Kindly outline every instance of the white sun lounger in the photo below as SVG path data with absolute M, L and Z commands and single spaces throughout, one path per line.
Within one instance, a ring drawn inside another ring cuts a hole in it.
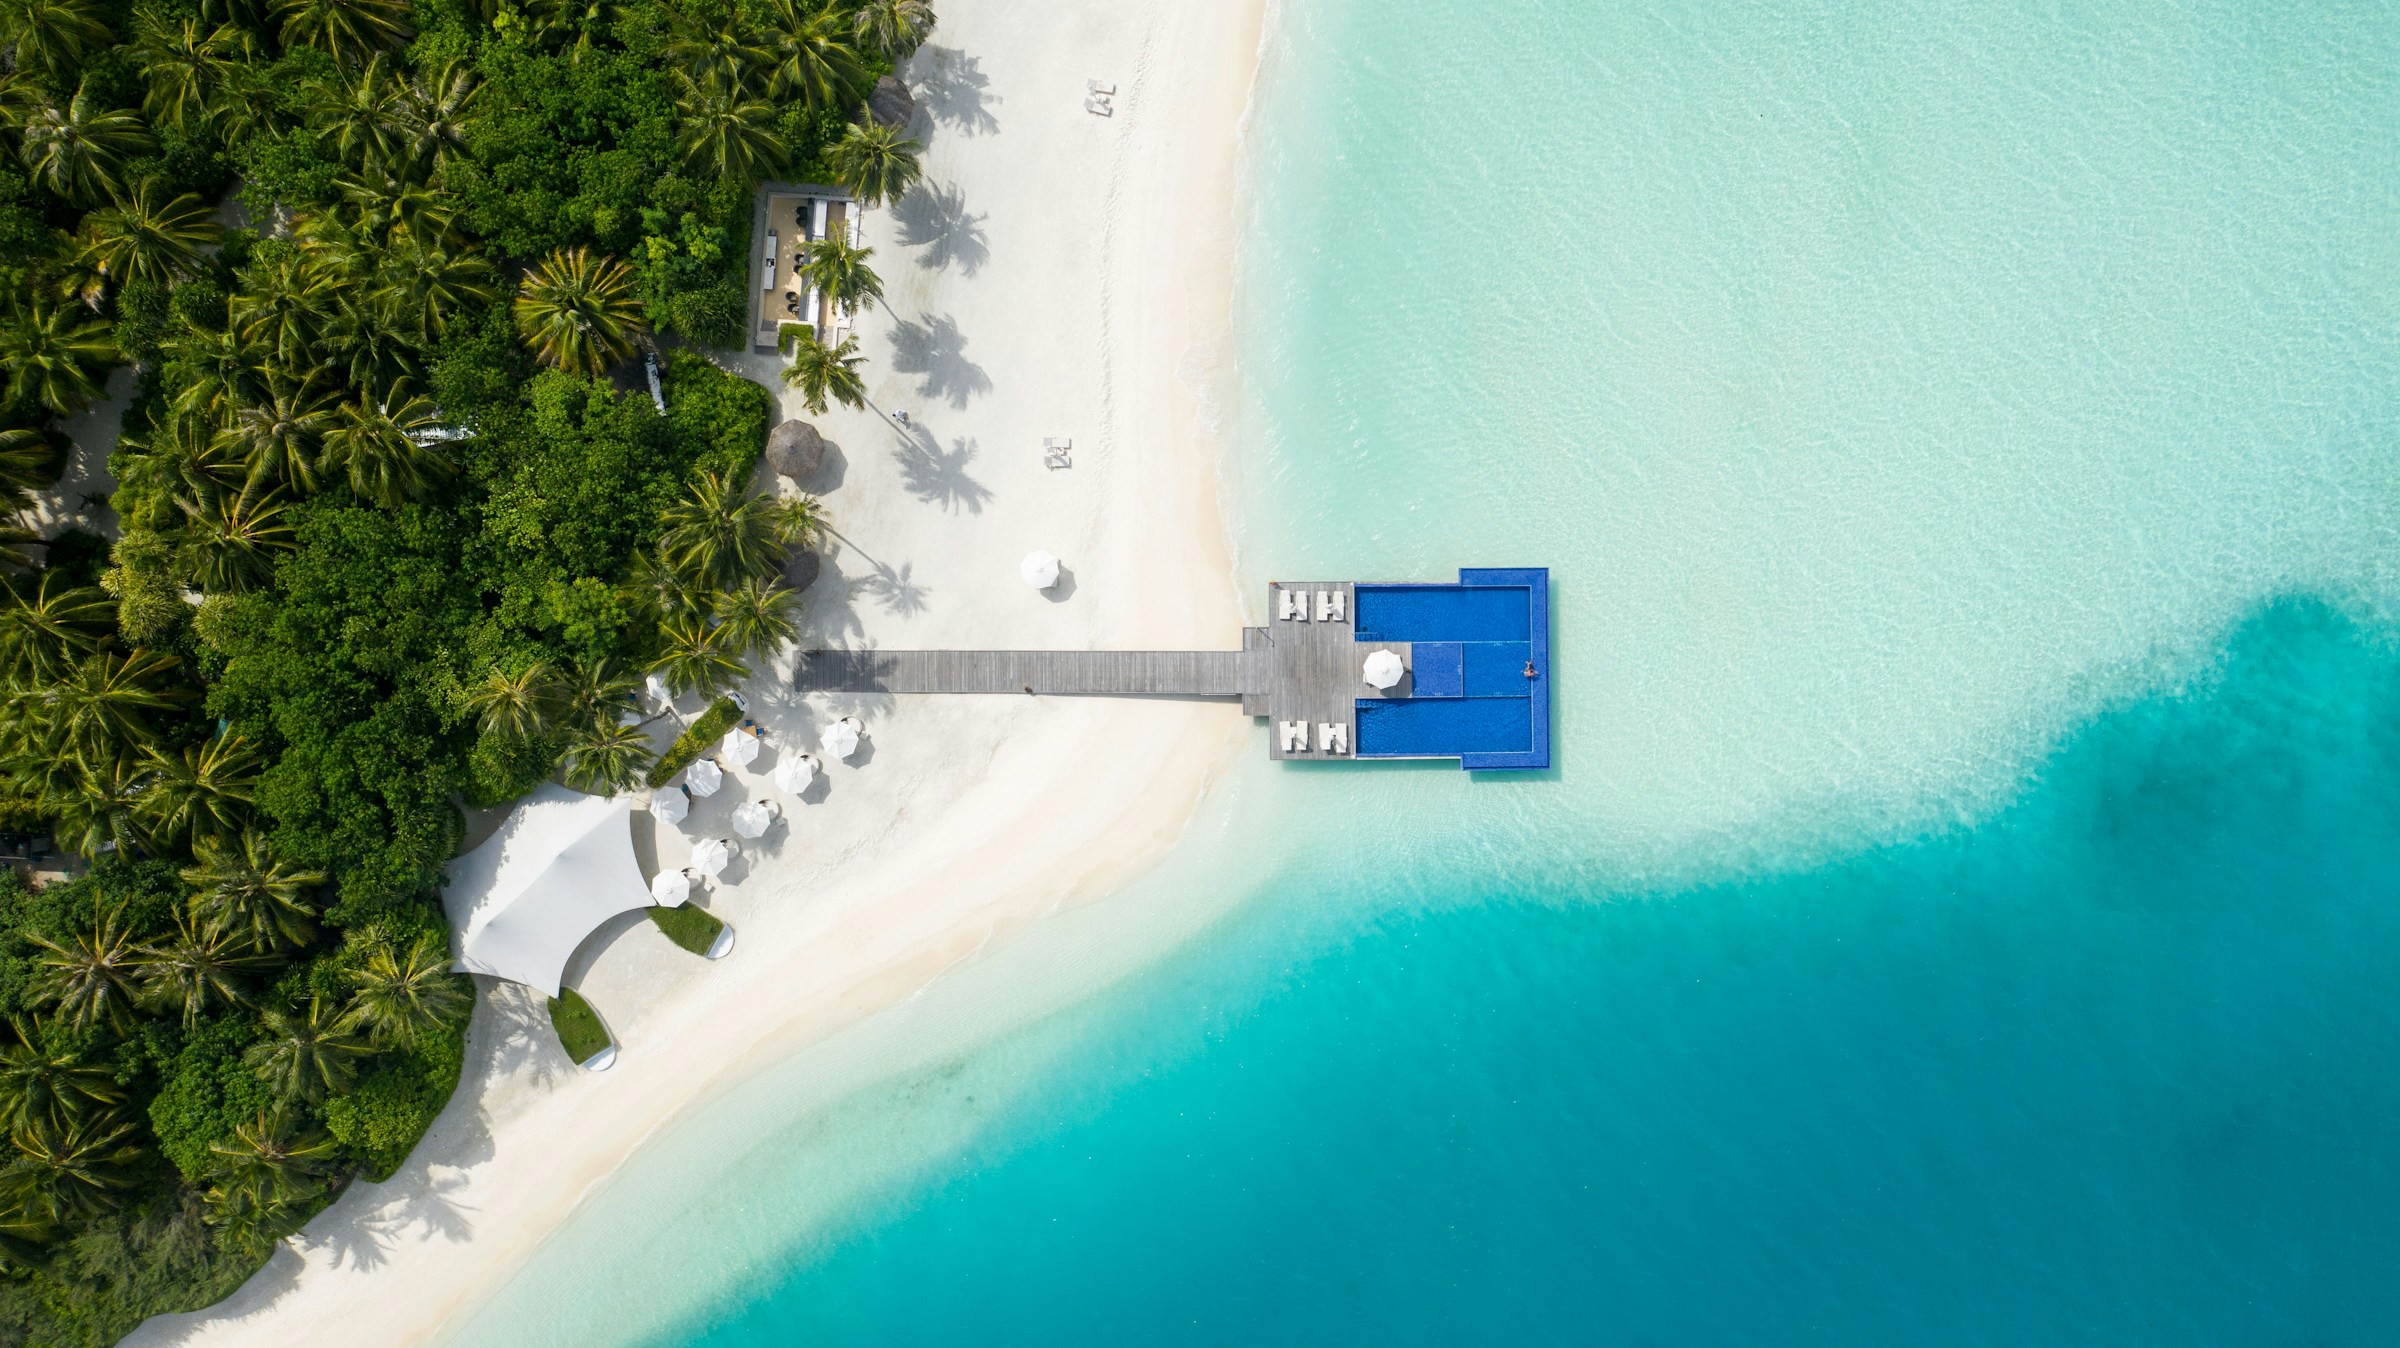
M 1111 82 L 1098 79 L 1087 79 L 1087 92 L 1092 94 L 1113 96 L 1117 91 L 1116 86 Z
M 1108 117 L 1113 116 L 1113 110 L 1107 98 L 1099 95 L 1087 96 L 1084 105 L 1087 112 L 1097 116 Z

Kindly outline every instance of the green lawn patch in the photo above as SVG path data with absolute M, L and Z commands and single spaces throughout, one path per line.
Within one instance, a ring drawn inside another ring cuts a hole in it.
M 651 919 L 675 943 L 690 952 L 705 956 L 725 926 L 721 920 L 694 904 L 687 903 L 678 907 L 654 906 L 648 909 Z
M 554 1029 L 571 1060 L 579 1065 L 612 1044 L 611 1037 L 590 1004 L 573 989 L 564 989 L 560 997 L 549 1000 L 548 1007 Z
M 664 786 L 740 721 L 742 712 L 730 699 L 721 697 L 715 701 L 692 722 L 652 767 L 647 784 L 654 789 Z

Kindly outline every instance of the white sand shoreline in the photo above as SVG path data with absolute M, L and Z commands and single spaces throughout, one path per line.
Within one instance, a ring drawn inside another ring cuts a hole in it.
M 875 404 L 913 412 L 915 436 L 863 412 L 815 418 L 839 452 L 821 484 L 842 540 L 810 595 L 809 644 L 1232 647 L 1241 623 L 1210 407 L 1229 374 L 1236 137 L 1256 66 L 1265 0 L 1209 5 L 1072 0 L 1027 11 L 992 0 L 949 0 L 934 44 L 911 65 L 928 138 L 928 190 L 866 221 L 890 305 L 860 323 Z M 777 753 L 816 749 L 813 727 L 845 711 L 865 718 L 871 742 L 856 766 L 838 764 L 706 902 L 741 933 L 734 956 L 711 964 L 676 949 L 636 914 L 586 945 L 568 974 L 609 1020 L 623 1053 L 605 1075 L 576 1071 L 555 1047 L 536 995 L 502 984 L 481 998 L 460 1093 L 392 1182 L 357 1185 L 228 1301 L 203 1313 L 155 1318 L 126 1341 L 137 1345 L 417 1344 L 456 1328 L 646 1139 L 761 1067 L 888 1009 L 1048 913 L 1101 897 L 1165 856 L 1232 755 L 1257 746 L 1236 707 L 1133 700 L 798 698 L 771 675 L 750 690 L 774 748 L 693 816 L 693 836 L 722 831 L 722 813 L 765 787 Z M 1017 581 L 1016 558 L 1034 546 L 1064 557 L 1071 577 L 1054 603 Z M 646 856 L 677 865 L 685 835 L 636 828 Z M 1118 84 L 1113 119 L 1083 111 L 1085 78 Z M 1043 469 L 1042 436 L 1073 437 L 1074 468 Z

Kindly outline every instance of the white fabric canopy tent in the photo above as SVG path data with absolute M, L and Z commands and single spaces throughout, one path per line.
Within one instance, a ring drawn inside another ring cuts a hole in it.
M 460 932 L 458 970 L 493 975 L 558 995 L 564 968 L 576 948 L 599 925 L 619 913 L 651 906 L 652 898 L 634 854 L 629 823 L 630 799 L 589 796 L 546 783 L 525 799 L 486 843 L 448 864 L 443 900 L 453 929 Z

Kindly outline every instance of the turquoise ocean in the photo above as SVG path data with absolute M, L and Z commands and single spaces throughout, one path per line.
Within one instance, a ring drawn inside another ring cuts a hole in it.
M 1161 870 L 860 1032 L 767 1070 L 644 1149 L 456 1339 L 468 1345 L 1375 1343 L 2372 1345 L 2400 1342 L 2400 107 L 2400 4 L 2189 4 L 1282 0 L 1246 134 L 1237 320 L 1242 385 L 1224 409 L 1244 585 L 1287 574 L 1438 579 L 1462 565 L 1552 568 L 1557 768 L 1473 778 L 1446 767 L 1283 768 L 1246 755 Z

